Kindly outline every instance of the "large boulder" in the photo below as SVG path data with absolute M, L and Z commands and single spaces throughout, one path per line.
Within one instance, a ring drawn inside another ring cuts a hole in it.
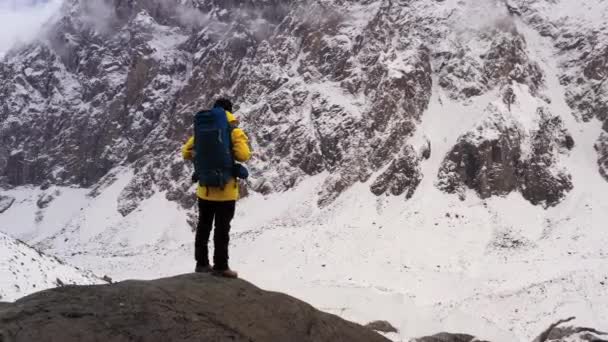
M 170 278 L 148 281 L 127 281 L 110 285 L 92 286 L 68 286 L 38 293 L 19 300 L 13 304 L 0 306 L 0 341 L 60 341 L 64 342 L 109 341 L 276 341 L 380 342 L 388 340 L 369 329 L 317 310 L 308 304 L 283 294 L 264 291 L 245 281 L 224 279 L 205 274 L 189 274 Z

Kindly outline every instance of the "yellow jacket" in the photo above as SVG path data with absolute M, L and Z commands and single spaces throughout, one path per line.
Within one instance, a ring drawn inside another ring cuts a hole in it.
M 199 185 L 197 188 L 197 196 L 202 199 L 212 201 L 233 201 L 239 199 L 239 187 L 236 179 L 232 178 L 223 189 L 216 187 L 203 187 Z M 233 148 L 233 155 L 235 160 L 239 162 L 244 162 L 250 159 L 251 153 L 248 142 L 248 138 L 242 129 L 238 128 L 234 128 L 232 131 L 231 137 Z M 193 160 L 194 137 L 190 137 L 186 143 L 182 146 L 182 155 L 185 160 Z M 232 126 L 236 126 L 239 123 L 232 113 L 226 111 L 228 121 Z

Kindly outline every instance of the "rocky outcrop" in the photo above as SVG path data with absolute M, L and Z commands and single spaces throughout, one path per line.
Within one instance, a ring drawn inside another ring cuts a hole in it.
M 491 8 L 496 17 L 494 25 L 488 25 L 471 32 L 461 33 L 456 39 L 439 46 L 440 50 L 434 54 L 437 64 L 438 84 L 454 99 L 465 99 L 483 94 L 495 88 L 503 88 L 515 83 L 528 85 L 530 93 L 537 95 L 539 88 L 543 85 L 544 75 L 539 65 L 528 56 L 527 43 L 523 36 L 517 29 L 514 19 L 505 11 L 501 11 L 501 8 Z M 452 24 L 459 27 L 463 24 L 457 22 Z
M 531 342 L 546 342 L 550 341 L 555 342 L 601 342 L 608 341 L 608 334 L 592 328 L 569 326 L 559 326 L 572 321 L 576 318 L 571 316 L 571 318 L 560 320 L 552 324 Z M 468 334 L 448 333 L 443 332 L 436 335 L 412 339 L 410 342 L 489 342 L 486 340 L 482 340 Z
M 0 195 L 0 214 L 4 213 L 6 211 L 11 207 L 15 200 L 13 197 Z
M 565 97 L 568 104 L 576 116 L 588 121 L 595 118 L 602 122 L 604 130 L 608 132 L 608 71 L 608 28 L 603 24 L 603 20 L 585 20 L 592 17 L 597 13 L 605 13 L 608 9 L 608 4 L 600 2 L 594 7 L 587 7 L 577 15 L 573 16 L 568 15 L 568 10 L 564 11 L 557 7 L 554 11 L 546 11 L 545 2 L 536 0 L 531 1 L 515 0 L 508 0 L 509 5 L 517 10 L 522 19 L 538 30 L 541 35 L 553 42 L 554 47 L 561 57 L 558 61 L 560 74 L 559 79 L 561 84 L 566 88 Z M 561 11 L 563 15 L 553 15 Z M 556 6 L 562 7 L 565 3 Z M 600 165 L 602 156 L 600 155 Z
M 389 166 L 374 182 L 371 186 L 372 193 L 379 195 L 388 192 L 393 195 L 398 196 L 404 194 L 407 199 L 413 196 L 414 192 L 422 179 L 422 175 L 419 166 L 420 161 L 411 147 L 407 146 L 401 154 L 400 158 L 391 162 Z
M 597 143 L 596 142 L 595 148 L 599 156 L 598 162 L 600 174 L 608 181 L 608 133 L 603 133 Z
M 11 305 L 0 307 L 0 340 L 17 342 L 24 341 L 46 341 L 51 335 L 53 340 L 68 342 L 73 341 L 130 341 L 134 340 L 157 341 L 265 341 L 358 342 L 389 341 L 369 329 L 317 310 L 305 303 L 283 294 L 264 291 L 242 280 L 230 280 L 205 274 L 190 274 L 181 276 L 151 281 L 129 281 L 103 286 L 67 286 L 35 294 L 22 299 Z
M 552 324 L 539 335 L 533 342 L 559 341 L 560 342 L 572 341 L 579 342 L 604 342 L 608 337 L 608 333 L 602 332 L 592 328 L 569 326 L 559 326 L 577 319 L 575 317 L 572 317 L 560 320 Z
M 414 339 L 410 342 L 484 342 L 477 339 L 473 336 L 466 334 L 439 333 L 439 334 Z
M 189 179 L 193 167 L 179 158 L 179 147 L 191 133 L 192 115 L 221 95 L 231 96 L 238 105 L 237 115 L 255 150 L 248 190 L 265 194 L 291 189 L 310 175 L 329 174 L 319 191 L 318 205 L 328 205 L 355 182 L 369 182 L 371 193 L 411 197 L 420 182 L 420 157 L 412 153 L 411 139 L 431 100 L 433 81 L 453 99 L 465 103 L 475 97 L 497 92 L 509 110 L 514 99 L 508 89 L 519 86 L 537 100 L 544 101 L 545 72 L 533 56 L 514 16 L 520 16 L 544 35 L 553 39 L 557 48 L 571 59 L 559 60 L 568 101 L 578 115 L 606 121 L 606 44 L 589 32 L 581 33 L 546 16 L 551 10 L 537 1 L 508 1 L 492 8 L 491 24 L 478 28 L 462 27 L 470 7 L 464 1 L 452 6 L 451 2 L 363 1 L 353 4 L 342 1 L 303 1 L 281 0 L 250 2 L 199 0 L 171 3 L 164 1 L 105 1 L 95 5 L 76 0 L 67 1 L 58 20 L 45 28 L 46 38 L 9 53 L 0 65 L 0 181 L 0 186 L 56 184 L 91 187 L 101 191 L 118 167 L 129 167 L 135 174 L 120 194 L 118 210 L 124 217 L 132 213 L 143 200 L 158 192 L 190 209 L 194 206 Z M 465 182 L 490 182 L 481 192 L 490 196 L 520 189 L 531 202 L 554 204 L 569 188 L 565 173 L 545 174 L 539 158 L 517 169 L 526 173 L 525 181 L 514 181 L 507 159 L 499 161 L 504 165 L 504 184 L 494 184 L 499 174 Z M 504 155 L 512 153 L 504 137 L 481 147 Z M 549 185 L 551 193 L 538 193 Z M 487 151 L 474 158 L 484 159 Z
M 521 132 L 513 121 L 506 120 L 498 107 L 492 106 L 487 109 L 489 116 L 475 129 L 460 138 L 455 146 L 443 161 L 439 174 L 438 188 L 450 193 L 458 193 L 464 197 L 464 187 L 474 189 L 483 199 L 494 195 L 505 195 L 516 189 L 518 185 L 518 175 L 521 169 L 522 152 L 521 147 L 523 137 Z
M 376 331 L 384 333 L 398 333 L 398 329 L 393 326 L 390 322 L 386 321 L 374 321 L 365 325 L 365 327 L 370 329 Z
M 371 175 L 392 164 L 388 171 L 375 180 L 374 192 L 410 196 L 418 184 L 418 158 L 409 158 L 407 142 L 429 102 L 431 91 L 431 55 L 415 26 L 431 24 L 418 21 L 416 10 L 403 15 L 400 6 L 368 2 L 355 6 L 314 2 L 277 1 L 246 3 L 199 0 L 168 7 L 164 1 L 149 0 L 135 3 L 109 0 L 98 6 L 74 0 L 66 2 L 61 19 L 46 29 L 49 38 L 8 54 L 1 69 L 0 104 L 0 184 L 16 185 L 48 183 L 97 187 L 116 166 L 127 165 L 136 173 L 120 195 L 118 209 L 125 217 L 156 192 L 164 191 L 167 198 L 190 208 L 194 204 L 189 192 L 191 165 L 179 159 L 179 147 L 190 133 L 193 113 L 208 106 L 217 95 L 231 95 L 241 109 L 237 113 L 255 148 L 250 190 L 265 193 L 290 189 L 306 177 L 328 171 L 332 176 L 323 185 L 318 204 L 327 205 L 355 182 L 368 180 Z M 36 141 L 45 140 L 44 148 Z
M 463 198 L 466 188 L 475 190 L 482 199 L 497 195 L 502 196 L 518 190 L 527 200 L 536 205 L 554 206 L 573 188 L 570 175 L 558 166 L 559 155 L 571 149 L 574 143 L 571 136 L 567 132 L 560 118 L 553 115 L 541 106 L 534 112 L 518 112 L 523 110 L 517 106 L 517 102 L 512 102 L 508 107 L 503 103 L 490 105 L 486 110 L 487 115 L 479 125 L 459 139 L 456 145 L 443 161 L 438 178 L 437 187 L 449 193 L 457 193 Z M 536 122 L 529 127 L 523 127 L 513 115 L 523 115 L 535 117 Z M 511 91 L 511 97 L 516 98 L 515 93 Z

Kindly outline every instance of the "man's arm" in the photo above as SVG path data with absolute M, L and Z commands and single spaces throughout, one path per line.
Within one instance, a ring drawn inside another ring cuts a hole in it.
M 236 161 L 241 162 L 245 162 L 251 158 L 251 150 L 248 142 L 248 138 L 242 129 L 236 128 L 232 130 L 231 138 L 233 145 L 233 154 Z
M 193 158 L 194 141 L 194 137 L 190 137 L 186 143 L 182 146 L 182 155 L 185 160 L 192 160 Z

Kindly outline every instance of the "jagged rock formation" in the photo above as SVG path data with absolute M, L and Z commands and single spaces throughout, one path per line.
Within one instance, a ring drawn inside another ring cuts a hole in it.
M 439 333 L 435 335 L 413 339 L 411 342 L 484 342 L 477 339 L 473 336 L 466 334 Z
M 483 199 L 495 195 L 504 195 L 517 190 L 533 204 L 542 204 L 549 206 L 557 204 L 573 186 L 566 170 L 552 170 L 558 159 L 558 155 L 572 148 L 572 139 L 566 131 L 560 118 L 553 116 L 541 107 L 529 114 L 537 116 L 539 122 L 530 130 L 521 126 L 511 111 L 502 104 L 488 106 L 486 119 L 470 132 L 461 137 L 456 145 L 445 159 L 439 172 L 439 187 L 449 193 L 458 193 L 464 196 L 464 186 L 475 190 Z M 521 106 L 514 110 L 522 111 Z
M 498 17 L 496 26 L 489 26 L 470 34 L 470 44 L 464 45 L 461 38 L 455 41 L 462 44 L 450 42 L 445 51 L 438 52 L 438 60 L 440 64 L 438 70 L 440 86 L 448 91 L 452 98 L 459 99 L 481 95 L 495 88 L 503 88 L 515 83 L 528 85 L 531 94 L 537 94 L 544 81 L 544 76 L 540 67 L 529 55 L 525 39 L 517 29 L 513 20 L 504 12 L 503 15 Z M 481 55 L 477 56 L 475 49 L 479 49 L 483 51 Z M 501 13 L 501 8 L 493 8 L 496 12 Z
M 536 338 L 531 342 L 600 342 L 607 341 L 608 334 L 592 328 L 576 327 L 571 326 L 561 327 L 559 325 L 575 320 L 575 316 L 567 319 L 561 320 L 551 325 Z M 487 342 L 489 341 L 479 339 L 471 335 L 466 334 L 440 333 L 436 335 L 412 339 L 411 342 Z
M 340 341 L 359 342 L 389 341 L 371 330 L 319 311 L 307 304 L 286 295 L 264 291 L 242 280 L 229 280 L 205 274 L 192 274 L 151 281 L 129 281 L 103 286 L 70 286 L 46 291 L 23 298 L 12 305 L 0 307 L 0 341 L 46 341 L 51 335 L 54 340 L 67 342 L 144 340 L 149 341 L 293 341 L 336 342 Z
M 0 214 L 4 212 L 10 208 L 14 202 L 16 200 L 13 198 L 8 196 L 4 196 L 0 195 Z
M 376 331 L 384 333 L 398 333 L 398 329 L 393 326 L 390 322 L 386 321 L 374 321 L 365 325 L 365 327 L 370 329 Z
M 604 133 L 600 138 L 595 147 L 598 153 L 599 157 L 598 161 L 600 173 L 608 181 L 608 134 Z
M 8 56 L 1 77 L 7 80 L 0 93 L 8 99 L 1 111 L 3 143 L 11 149 L 0 153 L 0 160 L 4 160 L 3 181 L 11 185 L 52 183 L 93 186 L 116 165 L 131 164 L 136 174 L 119 199 L 121 214 L 126 215 L 136 208 L 138 201 L 166 189 L 168 198 L 190 206 L 193 200 L 186 198 L 189 171 L 176 152 L 188 134 L 193 112 L 208 105 L 217 94 L 234 94 L 242 107 L 251 107 L 243 119 L 253 139 L 259 161 L 254 167 L 257 178 L 250 186 L 253 191 L 264 192 L 289 189 L 306 176 L 330 170 L 333 174 L 319 203 L 328 203 L 354 182 L 368 179 L 372 172 L 393 161 L 397 165 L 388 169 L 373 186 L 375 193 L 411 194 L 419 181 L 418 160 L 410 155 L 410 149 L 405 143 L 429 101 L 431 85 L 428 49 L 415 41 L 392 48 L 390 38 L 409 33 L 407 25 L 414 18 L 399 18 L 403 23 L 396 23 L 399 8 L 369 3 L 344 12 L 342 6 L 284 1 L 243 6 L 219 1 L 200 1 L 189 4 L 195 8 L 161 6 L 161 2 L 149 0 L 133 5 L 127 2 L 107 2 L 103 9 L 108 16 L 105 20 L 91 20 L 92 5 L 77 1 L 68 2 L 62 19 L 51 28 L 48 42 L 29 46 Z M 349 22 L 351 16 L 360 15 L 368 10 L 369 22 L 365 25 Z M 38 128 L 44 127 L 46 146 L 44 153 L 34 142 L 41 133 Z M 388 60 L 379 62 L 383 48 L 394 50 Z M 183 11 L 195 11 L 188 21 Z M 83 144 L 83 133 L 93 143 Z M 21 153 L 12 150 L 17 145 L 23 146 Z M 401 165 L 410 171 L 401 174 Z M 18 119 L 13 113 L 25 112 Z
M 386 2 L 369 0 L 357 2 L 276 0 L 244 3 L 213 0 L 188 0 L 171 4 L 161 0 L 88 2 L 84 0 L 69 0 L 65 5 L 59 20 L 46 27 L 46 38 L 8 53 L 0 68 L 0 185 L 76 185 L 95 188 L 94 195 L 116 179 L 120 165 L 133 169 L 134 175 L 119 197 L 118 211 L 126 217 L 144 200 L 161 191 L 188 209 L 194 205 L 189 183 L 191 165 L 180 160 L 179 147 L 190 133 L 191 115 L 220 94 L 232 95 L 241 108 L 236 112 L 252 139 L 256 157 L 250 166 L 253 176 L 246 189 L 264 194 L 290 189 L 309 176 L 328 173 L 317 202 L 326 206 L 356 182 L 369 182 L 372 194 L 412 197 L 423 177 L 421 169 L 422 158 L 410 142 L 429 105 L 434 88 L 465 104 L 482 96 L 505 103 L 498 116 L 508 116 L 531 104 L 535 111 L 529 114 L 541 121 L 536 127 L 514 128 L 527 119 L 520 117 L 501 127 L 498 137 L 472 144 L 467 132 L 446 158 L 438 181 L 441 188 L 449 192 L 470 187 L 484 197 L 520 191 L 532 204 L 556 205 L 572 189 L 567 170 L 561 169 L 557 145 L 574 143 L 562 123 L 543 108 L 549 101 L 545 71 L 513 17 L 517 16 L 555 44 L 560 81 L 566 89 L 565 98 L 577 116 L 589 121 L 592 117 L 608 122 L 606 115 L 606 29 L 574 18 L 554 18 L 554 7 L 567 6 L 536 1 L 499 1 L 475 6 L 489 6 L 493 17 L 480 27 L 466 27 L 462 19 L 471 15 L 467 3 L 411 1 Z M 522 98 L 528 102 L 518 108 Z
M 565 327 L 560 327 L 560 325 L 570 322 L 576 319 L 576 317 L 572 317 L 560 320 L 552 324 L 536 338 L 533 342 L 558 341 L 573 341 L 580 342 L 591 341 L 599 342 L 606 341 L 608 334 L 592 328 L 567 326 Z
M 595 118 L 603 122 L 603 129 L 608 132 L 608 84 L 606 80 L 608 76 L 608 30 L 604 24 L 604 20 L 588 20 L 605 13 L 607 6 L 600 1 L 594 1 L 587 3 L 588 7 L 578 8 L 578 13 L 584 13 L 584 16 L 577 15 L 561 16 L 556 14 L 563 10 L 575 13 L 573 5 L 565 3 L 558 4 L 553 11 L 547 11 L 547 4 L 541 1 L 508 0 L 508 3 L 517 10 L 522 19 L 538 30 L 545 37 L 551 40 L 559 53 L 558 63 L 560 83 L 566 87 L 565 97 L 574 114 L 586 121 Z

